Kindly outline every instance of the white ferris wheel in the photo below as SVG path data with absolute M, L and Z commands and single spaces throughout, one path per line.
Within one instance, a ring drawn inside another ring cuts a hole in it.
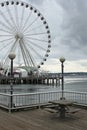
M 0 4 L 0 60 L 1 64 L 3 62 L 4 66 L 9 65 L 9 59 L 8 57 L 9 53 L 14 52 L 16 55 L 16 57 L 13 62 L 19 66 L 23 66 L 21 65 L 28 67 L 40 68 L 41 65 L 43 65 L 49 55 L 51 44 L 51 37 L 50 30 L 45 18 L 43 16 L 36 8 L 29 4 L 21 1 L 17 1 L 11 0 L 13 1 L 5 1 L 1 3 Z

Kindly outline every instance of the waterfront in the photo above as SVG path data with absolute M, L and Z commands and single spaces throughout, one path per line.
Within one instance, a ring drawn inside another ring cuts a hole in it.
M 60 86 L 59 86 L 53 85 L 55 86 L 49 85 L 44 85 L 40 84 L 42 85 L 38 84 L 34 85 L 36 84 L 32 85 L 28 84 L 19 84 L 21 85 L 17 84 L 19 85 L 13 85 L 14 94 L 15 93 L 27 93 L 42 92 L 53 91 L 57 91 L 61 90 L 61 83 Z M 64 90 L 71 91 L 86 92 L 87 92 L 87 76 L 77 76 L 79 77 L 75 76 L 70 76 L 72 77 L 65 76 L 64 83 Z M 10 87 L 9 83 L 8 85 L 3 84 L 5 85 L 0 85 L 0 92 L 3 93 L 10 93 Z
M 12 95 L 11 96 L 10 89 L 10 85 L 1 85 L 0 88 L 0 106 L 10 111 L 11 110 L 23 109 L 27 107 L 40 107 L 44 105 L 47 105 L 49 101 L 58 100 L 62 97 L 61 84 L 58 86 L 54 85 L 56 86 L 48 85 L 48 87 L 45 83 L 45 85 L 31 85 L 27 84 L 27 85 L 22 84 L 20 85 L 13 85 L 13 90 L 14 90 Z M 83 106 L 87 106 L 87 86 L 86 88 L 87 82 L 87 77 L 77 77 L 73 76 L 75 77 L 65 77 L 64 90 L 64 97 L 68 100 L 73 100 L 77 104 Z M 11 101 L 12 98 L 12 102 Z M 12 103 L 12 107 L 11 106 Z

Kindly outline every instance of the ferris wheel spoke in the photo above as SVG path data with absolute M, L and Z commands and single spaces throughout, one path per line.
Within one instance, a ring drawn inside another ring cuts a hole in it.
M 4 59 L 4 65 L 9 65 L 9 58 L 8 57 L 9 53 L 9 49 L 6 54 L 4 56 L 2 60 Z
M 2 32 L 11 34 L 11 33 L 8 29 L 7 31 L 5 27 L 5 29 L 0 28 L 1 33 Z
M 24 45 L 27 56 L 28 60 L 29 59 L 29 62 L 27 63 L 31 63 L 31 66 L 35 66 L 34 59 L 29 50 L 29 48 L 28 50 L 25 44 L 22 45 Z M 24 42 L 23 41 L 23 43 L 24 43 Z M 29 58 L 28 58 L 28 57 L 29 57 Z
M 8 26 L 2 22 L 0 20 L 0 23 L 2 26 L 4 28 L 11 31 L 10 33 L 12 33 L 12 29 L 10 28 L 8 27 L 10 26 Z
M 18 47 L 18 64 L 20 67 L 21 63 L 21 50 L 19 45 Z
M 9 65 L 9 59 L 6 54 L 4 57 L 4 62 L 2 63 L 6 66 L 7 65 Z M 3 62 L 3 59 L 2 60 Z
M 10 50 L 10 52 L 15 51 L 16 48 L 19 40 L 17 38 L 12 44 L 12 46 Z
M 26 57 L 28 61 L 28 65 L 35 66 L 34 60 L 30 53 L 29 48 L 28 50 L 24 42 L 22 40 L 23 49 L 24 47 L 25 51 Z
M 47 35 L 47 33 L 46 32 L 40 32 L 42 33 L 37 33 L 27 34 L 23 36 L 27 36 L 38 35 Z
M 33 45 L 33 46 L 43 50 L 46 51 L 46 49 L 39 45 L 34 42 L 33 43 L 30 39 L 26 39 L 30 42 L 26 44 L 30 44 Z
M 27 40 L 25 43 L 28 47 L 29 45 L 29 47 L 36 55 L 42 59 L 42 57 L 39 52 L 38 52 L 29 44 L 27 44 Z
M 5 37 L 3 36 L 8 37 L 14 37 L 14 36 L 10 34 L 8 35 L 0 35 L 0 37 Z
M 15 27 L 15 31 L 16 29 L 15 33 L 17 30 L 17 26 L 14 20 L 10 10 L 9 9 L 7 5 L 6 8 L 9 15 L 11 22 L 12 20 L 12 25 L 16 26 Z
M 21 30 L 24 30 L 26 27 L 27 23 L 29 20 L 31 16 L 32 12 L 31 10 L 29 14 L 28 15 L 28 16 L 25 21 L 21 28 Z
M 39 41 L 47 43 L 48 41 L 36 38 L 35 38 L 28 36 L 24 36 L 30 39 L 35 41 Z
M 10 49 L 10 47 L 6 53 L 3 58 L 4 60 L 4 65 L 8 65 L 9 64 L 9 60 L 8 56 L 11 51 Z
M 14 40 L 16 41 L 12 41 L 14 42 L 10 44 L 12 44 L 9 49 L 9 53 L 15 51 L 17 42 L 18 42 L 18 40 Z
M 11 30 L 12 25 L 11 24 L 7 18 L 0 9 L 0 14 L 4 20 L 5 20 Z
M 0 42 L 6 42 L 14 38 L 8 38 L 4 40 L 1 40 Z
M 38 25 L 40 26 L 37 26 L 33 28 L 29 29 L 30 30 L 25 32 L 27 33 L 23 33 L 26 34 L 28 33 L 26 32 L 31 32 L 37 29 L 41 29 L 39 28 L 43 27 L 43 25 Z
M 4 51 L 2 50 L 8 47 L 9 45 L 10 47 L 10 43 L 11 45 L 13 40 L 12 40 L 7 44 L 6 42 L 6 45 L 2 45 L 4 46 L 0 48 L 0 51 Z
M 19 28 L 20 31 L 23 25 L 24 14 L 25 12 L 24 13 L 25 9 L 23 5 L 22 15 L 21 16 L 21 20 Z
M 25 32 L 30 29 L 30 28 L 38 19 L 38 17 L 37 17 L 26 27 L 23 31 Z
M 19 24 L 18 13 L 18 9 L 16 5 L 14 5 L 15 11 L 16 24 L 17 26 L 17 31 L 19 31 Z
M 23 58 L 25 65 L 28 66 L 28 60 L 26 56 L 26 52 L 24 46 L 23 48 L 23 44 L 20 40 L 20 45 Z
M 8 58 L 9 53 L 14 52 L 16 47 L 17 40 L 16 40 L 12 43 L 12 46 L 8 49 L 8 51 L 6 55 L 4 58 L 5 59 L 4 64 L 6 64 L 7 65 L 9 61 L 9 58 Z M 6 58 L 5 58 L 6 57 Z
M 21 47 L 22 56 L 24 61 L 25 66 L 27 66 L 25 54 L 22 49 Z
M 26 55 L 23 47 L 21 43 L 20 42 L 20 46 L 22 55 L 24 62 L 25 66 L 27 66 Z

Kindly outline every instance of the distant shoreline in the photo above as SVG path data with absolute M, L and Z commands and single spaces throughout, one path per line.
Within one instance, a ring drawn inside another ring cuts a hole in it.
M 79 75 L 83 76 L 87 76 L 87 72 L 64 72 L 64 75 L 67 76 L 81 76 Z M 61 75 L 61 73 L 49 73 L 47 74 L 57 75 L 57 74 Z

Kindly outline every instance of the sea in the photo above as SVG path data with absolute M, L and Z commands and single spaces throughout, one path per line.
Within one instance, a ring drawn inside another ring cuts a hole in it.
M 87 75 L 77 75 L 79 76 L 75 75 L 71 75 L 73 76 L 64 76 L 64 90 L 67 91 L 82 92 L 87 92 Z M 17 85 L 13 84 L 13 92 L 14 94 L 23 93 L 31 93 L 40 92 L 55 91 L 60 91 L 61 89 L 61 83 L 60 81 L 60 85 L 56 86 L 56 83 L 54 86 L 50 85 L 43 85 L 39 84 L 41 85 L 38 84 L 34 85 L 26 84 L 22 84 L 18 85 L 20 84 Z M 0 85 L 0 93 L 10 93 L 10 89 L 11 89 L 10 85 L 7 85 L 3 84 L 5 85 Z

